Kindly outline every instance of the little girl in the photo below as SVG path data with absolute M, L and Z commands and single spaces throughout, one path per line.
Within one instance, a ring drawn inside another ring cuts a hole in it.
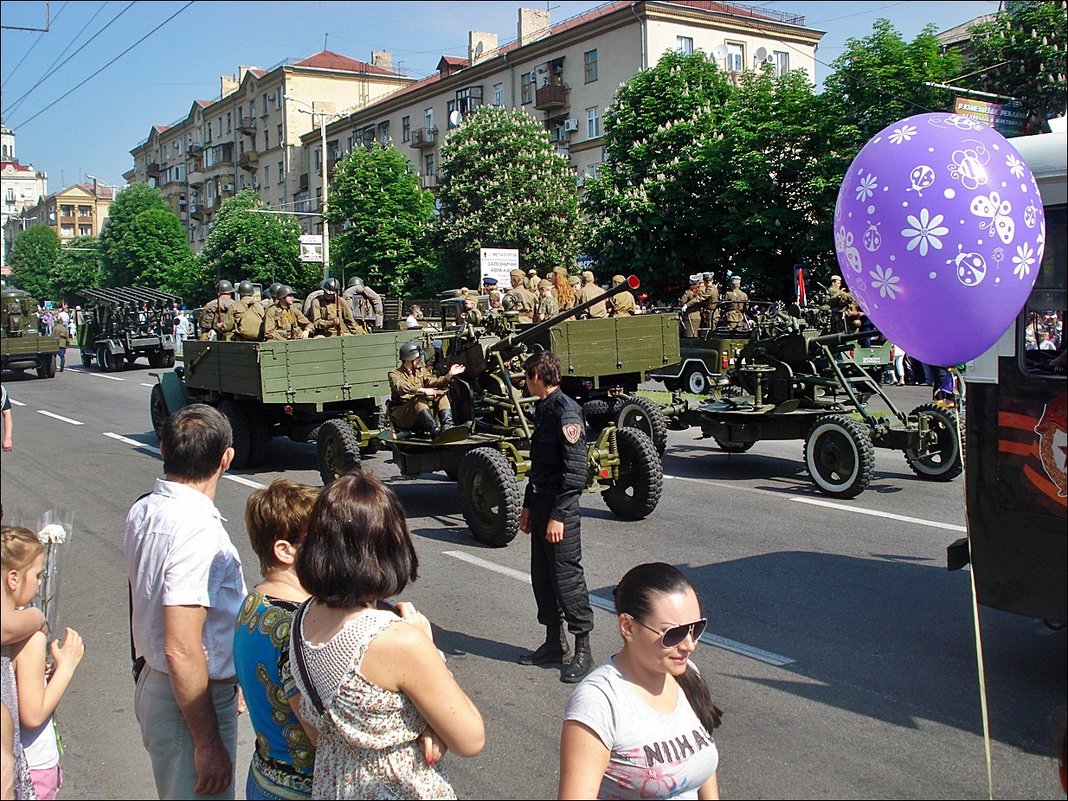
M 17 700 L 8 706 L 16 720 L 21 734 L 15 748 L 22 751 L 36 799 L 54 799 L 61 784 L 58 747 L 52 716 L 84 653 L 84 645 L 79 634 L 68 627 L 63 645 L 53 641 L 51 648 L 55 670 L 46 684 L 46 662 L 47 638 L 43 632 L 38 631 L 20 645 L 4 647 L 4 654 L 14 666 Z M 37 595 L 44 566 L 44 548 L 33 533 L 23 528 L 5 528 L 3 532 L 2 559 L 4 591 L 16 607 L 28 606 Z M 17 790 L 17 797 L 34 797 L 25 795 Z

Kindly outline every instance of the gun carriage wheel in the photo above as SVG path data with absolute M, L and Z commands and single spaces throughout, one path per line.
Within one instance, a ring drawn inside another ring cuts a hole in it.
M 162 386 L 158 383 L 152 387 L 150 395 L 150 417 L 153 429 L 158 439 L 161 438 L 162 427 L 164 422 L 170 414 L 166 404 Z
M 928 431 L 926 448 L 922 453 L 908 448 L 904 453 L 909 466 L 919 477 L 938 481 L 947 482 L 957 477 L 963 471 L 963 462 L 958 442 L 956 417 L 952 411 L 933 403 L 927 403 L 916 407 L 909 416 L 918 420 L 925 417 Z
M 361 468 L 360 442 L 359 437 L 348 422 L 342 419 L 332 419 L 324 422 L 319 428 L 316 439 L 319 471 L 325 487 L 334 480 L 349 471 Z
M 828 495 L 844 498 L 852 498 L 863 492 L 870 482 L 874 467 L 874 450 L 868 430 L 859 422 L 847 416 L 834 414 L 820 417 L 811 428 L 805 441 L 804 456 L 807 469 L 818 489 Z
M 620 428 L 616 433 L 620 462 L 617 481 L 601 494 L 608 508 L 619 517 L 626 520 L 638 520 L 646 517 L 657 507 L 663 487 L 663 473 L 661 461 L 651 440 L 642 431 L 632 428 Z
M 467 452 L 461 459 L 459 465 L 459 483 L 464 518 L 474 538 L 483 544 L 495 547 L 504 547 L 516 536 L 522 504 L 522 499 L 512 466 L 503 454 L 491 447 L 478 447 Z
M 663 456 L 667 446 L 667 438 L 668 424 L 663 412 L 655 402 L 643 396 L 625 395 L 614 402 L 611 411 L 611 415 L 618 429 L 631 428 L 641 431 L 652 441 L 659 456 Z

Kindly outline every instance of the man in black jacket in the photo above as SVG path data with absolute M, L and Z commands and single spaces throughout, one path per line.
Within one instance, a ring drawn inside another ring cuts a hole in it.
M 531 534 L 531 575 L 539 622 L 546 627 L 546 640 L 536 650 L 519 657 L 519 664 L 538 665 L 562 662 L 569 649 L 562 627 L 561 614 L 576 639 L 575 655 L 561 673 L 561 682 L 578 683 L 591 669 L 594 664 L 588 638 L 593 626 L 593 616 L 581 561 L 580 510 L 579 501 L 587 480 L 587 461 L 583 415 L 580 406 L 560 390 L 561 362 L 552 352 L 538 352 L 524 363 L 527 392 L 539 398 L 531 444 L 531 464 L 519 526 L 522 531 Z

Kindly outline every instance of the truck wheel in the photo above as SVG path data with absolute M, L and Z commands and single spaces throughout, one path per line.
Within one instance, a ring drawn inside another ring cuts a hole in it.
M 91 351 L 83 347 L 80 352 L 81 363 L 84 368 L 89 368 L 93 362 L 93 355 Z
M 167 407 L 163 391 L 161 385 L 157 384 L 152 387 L 150 395 L 150 417 L 153 429 L 158 439 L 161 439 L 162 426 L 170 413 Z
M 235 400 L 225 399 L 218 404 L 218 411 L 226 417 L 230 424 L 232 431 L 232 444 L 235 454 L 231 464 L 231 468 L 237 470 L 243 469 L 249 466 L 251 451 L 251 433 L 249 420 L 245 408 Z
M 963 469 L 963 463 L 958 445 L 956 416 L 950 411 L 931 402 L 917 407 L 910 413 L 909 418 L 926 418 L 928 427 L 937 437 L 923 455 L 912 449 L 906 449 L 904 453 L 906 461 L 912 471 L 922 478 L 938 481 L 947 482 L 959 476 Z
M 99 369 L 105 372 L 114 372 L 118 370 L 122 364 L 122 360 L 121 356 L 116 356 L 111 353 L 106 344 L 102 344 L 98 346 L 96 356 Z
M 743 453 L 752 448 L 755 443 L 753 442 L 730 441 L 714 436 L 713 438 L 721 450 L 728 453 Z
M 270 446 L 270 425 L 263 409 L 249 403 L 246 407 L 246 415 L 249 423 L 250 441 L 250 451 L 249 466 L 260 466 L 267 460 L 267 456 Z
M 46 379 L 55 377 L 56 373 L 57 358 L 55 354 L 51 354 L 45 360 L 36 370 L 38 378 Z
M 174 351 L 167 351 L 165 355 L 163 366 L 165 368 L 172 368 L 175 363 L 175 355 Z
M 655 446 L 658 455 L 662 456 L 666 449 L 668 425 L 661 407 L 649 398 L 641 396 L 626 395 L 616 401 L 612 409 L 612 416 L 618 429 L 632 428 L 640 431 L 648 436 Z
M 604 427 L 611 412 L 611 407 L 609 401 L 604 399 L 594 399 L 584 402 L 582 405 L 583 414 L 587 429 L 590 431 L 599 431 Z
M 708 391 L 709 383 L 708 378 L 703 368 L 697 365 L 691 364 L 686 369 L 682 377 L 682 387 L 686 392 L 697 395 L 703 395 Z
M 317 442 L 318 467 L 324 486 L 329 485 L 332 481 L 350 471 L 360 469 L 361 463 L 359 437 L 348 422 L 342 419 L 331 419 L 323 423 L 319 428 Z
M 680 383 L 679 379 L 675 378 L 666 378 L 661 380 L 668 392 L 673 392 L 680 388 Z
M 852 498 L 863 492 L 870 482 L 874 466 L 874 449 L 867 429 L 859 422 L 843 415 L 826 415 L 818 418 L 807 435 L 804 448 L 804 459 L 809 473 L 819 490 L 828 495 L 844 498 Z
M 619 478 L 613 486 L 601 492 L 606 504 L 613 513 L 624 520 L 637 520 L 645 518 L 656 508 L 662 492 L 663 482 L 663 471 L 660 459 L 651 440 L 639 430 L 632 428 L 621 428 L 616 432 L 620 459 Z
M 479 447 L 468 452 L 460 459 L 458 475 L 463 514 L 473 537 L 479 542 L 494 547 L 504 547 L 516 536 L 522 504 L 522 500 L 513 468 L 503 454 L 491 447 Z
M 157 369 L 164 367 L 165 357 L 162 351 L 150 351 L 147 356 L 150 368 Z

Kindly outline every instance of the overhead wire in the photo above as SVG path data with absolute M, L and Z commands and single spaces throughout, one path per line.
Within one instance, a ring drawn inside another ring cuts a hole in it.
M 11 78 L 34 49 L 44 36 L 46 32 L 42 31 L 30 46 L 22 57 L 8 75 L 0 84 L 0 88 L 6 85 Z M 51 24 L 55 23 L 66 8 L 70 0 L 67 1 L 60 8 L 51 20 Z
M 64 50 L 44 71 L 42 76 L 31 88 L 2 112 L 6 114 L 13 113 L 30 94 L 54 73 L 54 70 L 60 69 L 76 56 L 129 10 L 132 6 L 136 4 L 137 0 L 132 0 L 129 4 L 65 60 L 56 67 L 59 60 L 103 10 L 108 2 L 103 3 L 93 16 L 72 40 Z
M 185 5 L 169 17 L 101 67 L 58 98 L 28 118 L 20 122 L 20 126 L 25 125 L 47 111 L 102 72 L 162 28 L 194 4 L 195 0 L 190 0 Z

